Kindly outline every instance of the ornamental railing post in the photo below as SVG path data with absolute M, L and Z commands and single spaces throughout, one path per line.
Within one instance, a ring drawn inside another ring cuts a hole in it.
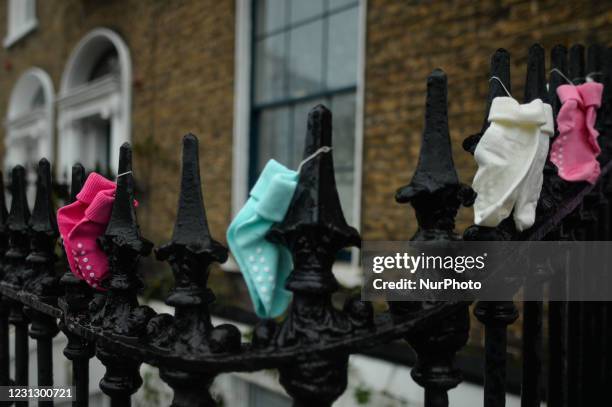
M 411 241 L 452 241 L 461 239 L 455 232 L 455 217 L 461 204 L 468 206 L 473 203 L 474 193 L 468 186 L 460 183 L 453 163 L 447 111 L 447 78 L 443 71 L 435 69 L 428 78 L 425 123 L 418 165 L 410 184 L 399 189 L 395 199 L 400 203 L 410 202 L 414 208 L 419 228 Z M 406 337 L 417 353 L 417 362 L 411 373 L 414 380 L 425 389 L 425 407 L 447 407 L 449 404 L 447 392 L 458 385 L 462 379 L 460 371 L 454 367 L 454 355 L 467 343 L 469 330 L 468 303 L 450 315 L 443 323 Z M 418 302 L 390 302 L 391 313 L 397 318 L 409 316 L 414 312 L 425 309 L 429 304 Z
M 222 263 L 226 261 L 228 256 L 228 250 L 211 237 L 205 211 L 200 179 L 197 138 L 189 133 L 183 140 L 183 155 L 181 185 L 176 222 L 171 241 L 156 251 L 156 258 L 170 262 L 175 279 L 175 286 L 166 300 L 167 304 L 175 307 L 175 318 L 164 314 L 154 317 L 149 323 L 149 335 L 152 344 L 180 356 L 240 351 L 241 337 L 238 328 L 227 324 L 213 328 L 210 317 L 209 304 L 215 301 L 215 296 L 207 286 L 209 267 L 213 262 Z M 199 374 L 186 372 L 176 368 L 162 367 L 160 371 L 161 378 L 174 389 L 173 407 L 207 407 L 216 405 L 208 390 L 217 372 Z
M 480 322 L 485 325 L 485 356 L 484 379 L 484 407 L 501 407 L 505 406 L 506 389 L 505 391 L 506 373 L 507 326 L 513 323 L 518 317 L 518 310 L 512 301 L 488 302 L 478 301 L 474 309 L 474 314 Z M 496 228 L 472 226 L 465 230 L 463 237 L 466 241 L 477 241 L 510 240 L 514 227 L 511 221 L 504 221 Z M 501 80 L 507 90 L 511 92 L 510 79 L 510 54 L 501 48 L 493 56 L 491 62 L 491 77 L 495 76 Z M 487 108 L 489 109 L 493 99 L 499 96 L 508 96 L 498 80 L 492 80 L 490 84 Z M 473 153 L 476 147 L 476 143 L 467 143 L 470 139 L 469 137 L 464 144 L 467 150 Z M 488 110 L 487 110 L 481 136 L 488 127 Z
M 347 224 L 341 208 L 335 180 L 332 153 L 316 155 L 302 166 L 297 187 L 285 217 L 281 223 L 273 225 L 267 235 L 268 239 L 285 245 L 292 252 L 294 268 L 287 281 L 286 288 L 293 292 L 293 301 L 288 315 L 274 337 L 277 348 L 299 347 L 306 348 L 349 334 L 357 328 L 346 313 L 338 310 L 332 305 L 331 296 L 339 287 L 331 269 L 337 252 L 343 248 L 351 246 L 361 246 L 358 232 Z M 334 355 L 325 356 L 313 352 L 295 358 L 279 368 L 280 383 L 294 400 L 294 406 L 330 406 L 344 391 L 347 385 L 348 353 L 339 351 Z M 309 157 L 322 147 L 332 145 L 332 113 L 322 105 L 318 105 L 309 112 L 304 158 Z
M 561 407 L 567 399 L 566 392 L 567 364 L 565 364 L 567 344 L 566 338 L 567 320 L 567 302 L 555 301 L 550 301 L 548 315 L 549 332 L 548 337 L 548 349 L 549 361 L 548 365 L 547 402 L 550 407 Z M 553 203 L 560 199 L 550 199 L 560 195 L 562 180 L 558 177 L 556 166 L 547 161 L 544 173 L 544 182 L 541 203 L 550 202 L 550 209 L 554 208 Z M 566 82 L 558 72 L 552 71 L 549 77 L 549 97 L 555 119 L 562 104 L 556 93 L 558 87 Z M 551 50 L 551 66 L 567 76 L 567 51 L 564 46 L 558 45 Z M 561 290 L 565 279 L 564 270 L 553 270 L 556 274 L 551 290 Z M 557 240 L 563 240 L 564 236 L 559 229 Z M 559 134 L 555 120 L 555 137 Z M 552 187 L 555 183 L 559 187 Z
M 542 323 L 543 301 L 524 301 L 523 306 L 523 364 L 521 394 L 522 407 L 536 407 L 540 405 L 541 396 L 540 391 L 542 364 Z M 536 99 L 540 99 L 545 103 L 549 103 L 549 96 L 546 86 L 547 86 L 544 49 L 538 43 L 529 48 L 524 102 L 528 103 Z M 530 261 L 530 272 L 526 280 L 525 291 L 530 297 L 540 297 L 543 293 L 542 274 L 547 272 L 546 264 L 535 255 Z
M 24 167 L 18 165 L 12 169 L 11 184 L 11 191 L 12 197 L 11 206 L 7 222 L 9 234 L 9 248 L 5 255 L 5 275 L 3 281 L 14 289 L 19 290 L 23 285 L 28 275 L 25 259 L 28 254 L 29 248 L 28 223 L 30 216 L 26 195 L 26 177 Z M 15 326 L 15 384 L 21 386 L 28 386 L 29 360 L 29 350 L 28 327 L 29 321 L 23 310 L 21 303 L 15 300 L 10 300 L 10 306 L 9 323 Z M 28 402 L 17 402 L 16 406 L 27 406 Z
M 23 285 L 23 295 L 35 295 L 38 300 L 55 306 L 60 293 L 54 267 L 56 259 L 55 248 L 58 232 L 52 200 L 51 168 L 49 162 L 44 158 L 39 160 L 35 203 L 33 211 L 29 220 L 30 234 L 30 253 L 25 260 L 31 270 L 32 276 Z M 29 336 L 37 340 L 37 358 L 38 386 L 53 386 L 52 338 L 59 332 L 55 318 L 47 315 L 28 307 L 24 307 L 24 311 L 31 321 Z M 54 401 L 38 401 L 39 406 L 52 406 Z
M 547 159 L 544 169 L 544 180 L 537 209 L 539 215 L 548 216 L 552 215 L 563 198 L 563 193 L 567 191 L 567 183 L 559 177 L 557 167 Z M 559 86 L 567 83 L 562 75 L 567 76 L 567 51 L 564 46 L 558 45 L 551 50 L 551 67 L 552 69 L 549 76 L 548 91 L 548 99 L 552 108 L 554 118 L 556 118 L 561 106 L 561 102 L 557 94 L 557 89 Z M 550 141 L 551 145 L 558 134 L 556 119 L 554 119 L 555 133 Z
M 141 237 L 135 215 L 132 169 L 132 150 L 128 143 L 121 146 L 118 170 L 122 176 L 117 179 L 117 187 L 110 220 L 104 235 L 99 239 L 109 261 L 109 278 L 104 280 L 105 296 L 97 295 L 90 304 L 91 322 L 93 326 L 97 327 L 110 337 L 140 342 L 145 335 L 147 322 L 154 314 L 153 310 L 145 306 L 139 306 L 136 293 L 144 286 L 137 270 L 138 263 L 141 256 L 150 254 L 152 244 Z M 103 392 L 111 397 L 111 407 L 131 406 L 131 396 L 143 384 L 139 372 L 140 362 L 120 355 L 114 350 L 112 344 L 104 345 L 96 344 L 96 355 L 106 367 L 106 372 L 99 385 Z
M 87 407 L 89 399 L 89 360 L 94 354 L 94 345 L 81 337 L 72 333 L 68 328 L 71 323 L 69 318 L 78 317 L 83 317 L 87 314 L 89 302 L 93 299 L 91 289 L 84 280 L 78 278 L 68 269 L 61 278 L 60 283 L 65 288 L 65 296 L 59 299 L 59 305 L 63 312 L 63 318 L 60 322 L 60 328 L 67 337 L 68 342 L 63 352 L 66 357 L 72 361 L 72 378 L 75 391 L 73 406 L 78 407 Z M 85 181 L 85 171 L 82 165 L 76 164 L 72 169 L 69 204 L 74 202 Z
M 584 383 L 583 379 L 584 373 L 583 345 L 585 340 L 584 319 L 584 302 L 573 301 L 568 304 L 567 328 L 567 343 L 568 349 L 567 353 L 568 375 L 567 379 L 570 384 L 567 391 L 567 399 L 568 405 L 582 405 L 584 398 Z M 585 47 L 580 44 L 574 44 L 569 48 L 568 77 L 577 85 L 583 83 L 585 74 Z M 587 240 L 587 233 L 580 217 L 584 214 L 578 209 L 563 223 L 571 233 L 572 239 L 580 241 Z M 580 265 L 575 263 L 576 268 L 568 273 L 568 286 L 573 294 L 572 287 L 578 286 L 575 279 L 581 279 L 583 275 Z

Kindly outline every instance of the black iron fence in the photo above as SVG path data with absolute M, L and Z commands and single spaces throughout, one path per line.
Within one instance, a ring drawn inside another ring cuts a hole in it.
M 144 284 L 138 269 L 139 258 L 150 254 L 154 246 L 140 235 L 133 205 L 133 174 L 119 177 L 110 223 L 99 243 L 107 254 L 111 273 L 103 292 L 94 292 L 68 270 L 60 277 L 56 272 L 58 233 L 52 199 L 51 167 L 46 159 L 39 161 L 36 200 L 31 215 L 28 208 L 24 167 L 14 167 L 10 179 L 11 207 L 8 213 L 0 193 L 0 254 L 2 258 L 0 293 L 0 385 L 28 385 L 28 336 L 37 340 L 38 386 L 53 385 L 51 340 L 61 329 L 69 339 L 63 354 L 72 361 L 77 406 L 87 406 L 89 359 L 95 356 L 107 367 L 99 388 L 111 398 L 113 406 L 130 406 L 130 397 L 143 384 L 138 369 L 143 362 L 158 367 L 163 380 L 174 390 L 174 406 L 211 406 L 216 404 L 207 390 L 218 373 L 278 368 L 280 382 L 298 406 L 329 406 L 346 390 L 349 355 L 373 346 L 404 338 L 419 356 L 411 377 L 425 389 L 425 406 L 448 406 L 447 392 L 461 382 L 461 372 L 452 365 L 455 356 L 467 343 L 470 320 L 468 303 L 390 303 L 388 312 L 374 313 L 372 305 L 357 298 L 348 299 L 341 310 L 332 305 L 331 296 L 339 287 L 330 269 L 340 249 L 361 244 L 358 232 L 346 223 L 338 200 L 332 154 L 319 155 L 303 166 L 297 188 L 285 219 L 271 229 L 267 238 L 286 245 L 293 254 L 294 269 L 285 287 L 294 293 L 290 309 L 284 321 L 262 320 L 255 326 L 251 342 L 243 342 L 237 327 L 227 324 L 212 326 L 209 307 L 215 298 L 207 283 L 209 265 L 226 261 L 228 250 L 210 236 L 201 189 L 197 138 L 188 134 L 183 140 L 183 162 L 176 225 L 170 242 L 153 250 L 157 259 L 170 263 L 176 284 L 165 302 L 175 308 L 175 315 L 159 314 L 137 302 L 137 294 Z M 584 78 L 586 72 L 598 72 L 594 79 L 605 82 L 605 93 L 597 124 L 600 133 L 602 174 L 597 185 L 565 182 L 558 177 L 554 166 L 548 163 L 535 226 L 520 234 L 509 220 L 496 228 L 471 226 L 461 235 L 455 233 L 455 215 L 460 205 L 471 205 L 475 196 L 469 187 L 459 183 L 452 160 L 447 115 L 447 86 L 445 73 L 436 69 L 428 79 L 425 125 L 420 161 L 413 180 L 432 181 L 431 188 L 415 188 L 414 183 L 398 190 L 397 201 L 412 203 L 419 227 L 414 240 L 610 240 L 611 155 L 612 151 L 612 50 L 600 47 L 575 45 L 568 52 L 560 45 L 551 51 L 551 65 L 571 78 Z M 612 380 L 612 353 L 606 343 L 612 332 L 612 305 L 606 303 L 527 302 L 523 304 L 522 406 L 538 406 L 543 399 L 552 407 L 602 405 Z M 477 302 L 472 310 L 485 329 L 484 406 L 505 406 L 506 329 L 520 314 L 514 302 Z M 552 104 L 555 116 L 560 106 L 555 90 L 564 81 L 556 71 L 547 78 L 544 49 L 536 44 L 529 51 L 524 98 L 527 102 L 537 98 Z M 331 112 L 319 105 L 309 113 L 304 157 L 324 146 L 332 146 Z M 492 57 L 491 72 L 510 90 L 510 55 L 500 48 Z M 73 200 L 85 181 L 84 168 L 77 164 L 72 171 L 71 196 Z M 15 328 L 15 376 L 9 377 L 9 324 Z M 132 153 L 128 144 L 121 147 L 119 173 L 132 170 Z M 494 97 L 506 95 L 500 83 L 491 81 L 485 119 Z M 531 268 L 516 273 L 540 275 L 551 272 L 544 264 L 533 263 Z M 487 126 L 486 118 L 481 132 L 466 139 L 464 149 L 472 151 Z M 569 280 L 582 272 L 579 263 L 561 271 Z M 548 335 L 543 332 L 544 318 L 548 318 Z

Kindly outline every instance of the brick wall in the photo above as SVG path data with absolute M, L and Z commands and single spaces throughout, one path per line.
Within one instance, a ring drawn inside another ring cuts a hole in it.
M 67 59 L 79 40 L 95 27 L 107 27 L 120 34 L 130 49 L 133 67 L 132 141 L 134 149 L 135 175 L 142 191 L 138 213 L 143 235 L 158 243 L 169 239 L 175 214 L 179 183 L 181 136 L 188 131 L 200 137 L 202 175 L 207 208 L 213 235 L 222 238 L 230 215 L 230 195 L 234 54 L 234 1 L 199 0 L 181 1 L 157 0 L 100 1 L 88 0 L 38 0 L 37 5 L 38 29 L 7 50 L 0 48 L 0 117 L 5 117 L 9 97 L 13 84 L 26 69 L 36 65 L 48 72 L 57 92 Z M 0 37 L 6 34 L 6 0 L 0 2 Z M 4 128 L 0 128 L 0 137 L 4 137 Z
M 139 217 L 144 235 L 158 243 L 168 239 L 175 213 L 179 173 L 180 139 L 185 132 L 195 132 L 201 139 L 201 162 L 205 199 L 213 235 L 222 241 L 230 216 L 235 11 L 233 0 L 156 0 L 95 1 L 91 0 L 38 0 L 37 5 L 38 29 L 8 50 L 0 49 L 0 116 L 4 118 L 11 89 L 20 74 L 33 65 L 49 72 L 57 92 L 66 61 L 77 42 L 93 28 L 104 26 L 119 32 L 130 48 L 133 66 L 133 143 L 135 151 L 135 174 L 142 189 Z M 612 38 L 612 10 L 606 2 L 576 1 L 418 1 L 368 0 L 362 222 L 363 238 L 368 239 L 406 239 L 414 232 L 413 209 L 395 203 L 393 198 L 396 188 L 409 182 L 418 154 L 423 122 L 426 76 L 435 67 L 442 67 L 449 76 L 449 106 L 451 134 L 454 141 L 454 156 L 463 182 L 470 182 L 475 170 L 472 157 L 460 149 L 462 138 L 479 130 L 483 119 L 484 102 L 487 94 L 489 57 L 499 47 L 507 48 L 512 54 L 514 95 L 521 99 L 527 48 L 533 42 L 540 42 L 549 50 L 553 44 L 597 41 L 609 45 Z M 6 32 L 6 0 L 0 0 L 0 37 Z M 472 213 L 470 209 L 460 212 L 459 221 L 463 227 L 470 222 Z
M 479 130 L 483 122 L 488 83 L 489 57 L 497 48 L 504 47 L 511 53 L 513 96 L 522 101 L 527 49 L 534 42 L 540 42 L 548 52 L 554 44 L 570 45 L 574 42 L 612 44 L 612 8 L 609 1 L 497 1 L 493 0 L 421 1 L 368 0 L 367 25 L 366 79 L 362 219 L 363 239 L 388 239 L 399 240 L 409 238 L 416 228 L 411 206 L 397 205 L 393 200 L 396 188 L 409 182 L 417 161 L 423 124 L 426 77 L 436 66 L 444 69 L 448 75 L 449 89 L 449 119 L 455 159 L 462 182 L 471 182 L 475 169 L 473 158 L 461 149 L 461 140 Z M 459 221 L 461 229 L 472 222 L 472 209 L 460 211 Z

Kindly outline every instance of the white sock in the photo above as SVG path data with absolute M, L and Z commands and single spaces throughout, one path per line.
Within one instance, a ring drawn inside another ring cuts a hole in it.
M 522 231 L 527 229 L 533 225 L 535 221 L 537 203 L 540 195 L 543 183 L 543 170 L 548 155 L 550 139 L 554 133 L 553 115 L 551 105 L 547 104 L 543 104 L 546 119 L 546 123 L 540 127 L 538 138 L 539 142 L 536 155 L 522 184 L 519 188 L 518 195 L 514 210 L 513 216 L 517 230 Z
M 540 127 L 546 123 L 546 116 L 543 102 L 537 99 L 527 104 L 521 105 L 511 97 L 498 97 L 493 100 L 488 120 L 491 124 L 477 145 L 474 156 L 479 168 L 473 180 L 473 188 L 478 194 L 474 205 L 475 217 L 475 224 L 483 226 L 494 227 L 498 226 L 500 222 L 509 216 L 519 197 L 520 188 L 538 154 L 540 142 Z M 537 188 L 527 187 L 530 191 Z

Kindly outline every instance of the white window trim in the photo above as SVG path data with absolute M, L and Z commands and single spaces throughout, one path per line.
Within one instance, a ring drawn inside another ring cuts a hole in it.
M 107 118 L 116 113 L 120 110 L 120 87 L 119 78 L 112 76 L 105 76 L 91 83 L 86 84 L 73 89 L 70 93 L 62 96 L 57 101 L 58 107 L 64 116 L 63 120 L 72 121 L 77 120 L 100 113 L 103 118 Z
M 248 196 L 250 119 L 251 107 L 251 75 L 252 63 L 251 59 L 252 29 L 252 0 L 236 0 L 235 49 L 234 118 L 233 133 L 232 194 L 232 216 L 235 216 L 246 201 Z M 356 94 L 354 181 L 354 188 L 355 200 L 352 214 L 356 224 L 351 226 L 361 229 L 362 179 L 363 157 L 363 138 L 365 79 L 366 32 L 367 0 L 360 0 L 359 9 L 359 42 L 357 68 L 358 76 Z M 353 248 L 350 265 L 354 276 L 361 276 L 359 249 Z
M 54 120 L 54 91 L 53 84 L 49 75 L 40 68 L 35 67 L 29 69 L 22 74 L 13 89 L 9 102 L 8 113 L 4 123 L 6 131 L 5 144 L 7 151 L 11 144 L 28 133 L 39 140 L 39 155 L 53 161 L 54 153 L 54 129 L 55 125 Z M 45 98 L 45 105 L 39 108 L 31 110 L 21 114 L 16 114 L 12 113 L 14 103 L 18 103 L 16 99 L 19 88 L 24 81 L 32 78 L 38 82 L 43 90 Z
M 58 127 L 59 147 L 58 162 L 62 172 L 69 174 L 71 167 L 79 157 L 79 152 L 75 149 L 78 144 L 73 141 L 79 134 L 78 120 L 95 114 L 111 119 L 112 133 L 109 168 L 116 173 L 118 163 L 120 146 L 125 142 L 131 142 L 132 67 L 131 57 L 129 49 L 123 39 L 115 32 L 106 28 L 97 28 L 88 33 L 76 46 L 70 55 L 62 76 L 60 91 L 58 97 Z M 101 38 L 111 43 L 117 51 L 120 68 L 120 77 L 106 76 L 92 82 L 74 86 L 74 80 L 81 74 L 79 61 L 82 53 L 86 51 L 91 44 Z
M 34 17 L 21 23 L 18 27 L 14 27 L 14 22 L 12 23 L 8 21 L 11 17 L 10 4 L 14 2 L 10 0 L 6 2 L 7 7 L 7 33 L 3 41 L 3 45 L 5 48 L 9 48 L 21 39 L 31 32 L 35 30 L 38 26 L 38 20 L 35 13 Z M 34 2 L 34 8 L 36 11 L 36 2 Z M 23 0 L 16 0 L 21 1 Z

